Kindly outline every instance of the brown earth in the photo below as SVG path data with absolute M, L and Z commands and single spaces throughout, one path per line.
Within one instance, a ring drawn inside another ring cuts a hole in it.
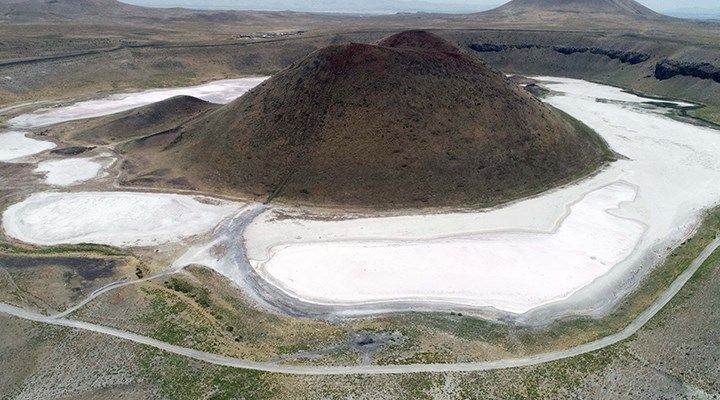
M 594 171 L 608 159 L 608 148 L 585 127 L 544 104 L 506 79 L 503 75 L 463 53 L 438 37 L 420 31 L 395 35 L 375 45 L 353 43 L 324 48 L 299 61 L 234 102 L 185 125 L 178 133 L 132 143 L 124 148 L 131 160 L 127 169 L 130 184 L 134 176 L 173 178 L 167 171 L 175 170 L 201 190 L 292 203 L 384 208 L 430 206 L 486 206 L 533 193 Z

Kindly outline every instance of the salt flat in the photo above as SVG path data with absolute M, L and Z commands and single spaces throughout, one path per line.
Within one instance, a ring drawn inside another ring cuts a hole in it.
M 231 79 L 216 81 L 197 86 L 163 89 L 155 89 L 132 93 L 115 94 L 104 98 L 79 102 L 66 106 L 40 109 L 32 113 L 20 115 L 8 121 L 11 126 L 21 128 L 32 128 L 45 126 L 68 121 L 102 116 L 112 114 L 161 101 L 175 96 L 184 95 L 196 97 L 210 102 L 222 104 L 228 103 L 245 93 L 262 82 L 267 77 L 254 77 L 250 78 Z
M 0 133 L 0 161 L 9 161 L 14 160 L 54 148 L 56 145 L 52 142 L 33 139 L 26 136 L 27 132 L 13 131 Z
M 606 294 L 609 304 L 616 296 L 632 272 L 648 267 L 647 258 L 681 242 L 692 230 L 704 210 L 720 201 L 720 132 L 674 120 L 660 108 L 647 103 L 653 101 L 627 93 L 616 88 L 570 79 L 539 77 L 546 87 L 556 92 L 545 101 L 586 123 L 604 137 L 615 151 L 626 157 L 584 181 L 486 212 L 463 212 L 333 220 L 302 217 L 277 218 L 289 210 L 271 209 L 255 220 L 247 229 L 244 238 L 251 263 L 262 276 L 291 295 L 307 302 L 340 305 L 427 300 L 466 306 L 486 305 L 509 313 L 522 313 L 547 304 L 578 297 L 594 286 Z M 634 198 L 627 196 L 619 187 L 634 188 Z M 586 296 L 588 302 L 605 303 L 604 298 Z M 608 208 L 617 208 L 609 218 L 603 211 Z M 603 237 L 593 236 L 601 226 Z M 608 190 L 624 196 L 608 196 Z
M 608 211 L 635 197 L 635 188 L 619 183 L 593 192 L 572 207 L 570 213 L 556 232 L 548 233 L 511 232 L 464 237 L 399 243 L 376 241 L 331 242 L 289 246 L 278 251 L 261 269 L 263 274 L 303 299 L 323 303 L 366 301 L 370 302 L 394 300 L 440 301 L 473 306 L 492 306 L 519 313 L 563 295 L 567 295 L 588 284 L 630 254 L 645 230 L 641 223 L 611 215 Z
M 56 160 L 41 161 L 35 170 L 36 173 L 44 174 L 46 183 L 56 186 L 69 186 L 92 179 L 100 175 L 104 168 L 114 161 L 112 158 L 102 157 L 97 157 L 93 158 L 75 158 Z
M 173 194 L 122 192 L 76 192 L 72 193 L 42 192 L 34 194 L 22 202 L 11 206 L 4 212 L 2 226 L 8 236 L 28 243 L 44 245 L 92 243 L 120 246 L 148 246 L 180 241 L 209 231 L 225 218 L 234 214 L 241 208 L 242 204 Z

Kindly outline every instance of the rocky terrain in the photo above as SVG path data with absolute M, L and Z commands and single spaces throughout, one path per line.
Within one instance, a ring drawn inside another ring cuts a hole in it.
M 678 76 L 685 76 L 697 78 L 705 80 L 711 80 L 720 83 L 720 67 L 706 62 L 698 63 L 682 62 L 674 60 L 664 60 L 656 64 L 654 76 L 660 80 L 666 80 Z
M 602 55 L 614 60 L 618 60 L 622 63 L 637 64 L 647 61 L 651 56 L 640 52 L 598 48 L 599 47 L 580 47 L 558 46 L 546 46 L 529 44 L 521 45 L 494 44 L 490 43 L 472 43 L 467 46 L 473 50 L 481 53 L 488 52 L 499 52 L 511 49 L 551 49 L 563 55 L 569 55 L 579 53 L 588 53 L 598 55 Z

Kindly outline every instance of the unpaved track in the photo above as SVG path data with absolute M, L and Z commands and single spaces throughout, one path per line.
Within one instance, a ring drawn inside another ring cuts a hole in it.
M 633 335 L 664 307 L 682 288 L 699 268 L 720 245 L 720 236 L 706 247 L 703 251 L 691 264 L 662 294 L 654 303 L 620 332 L 595 341 L 568 349 L 540 354 L 528 357 L 481 362 L 446 364 L 378 365 L 336 366 L 304 366 L 282 365 L 266 362 L 258 362 L 222 356 L 210 353 L 173 345 L 148 337 L 112 328 L 81 321 L 46 316 L 0 302 L 0 313 L 36 322 L 88 331 L 108 335 L 146 345 L 187 357 L 217 365 L 276 373 L 304 375 L 343 375 L 366 374 L 394 374 L 431 372 L 463 372 L 482 371 L 535 365 L 577 356 L 604 348 L 626 339 Z
M 237 234 L 236 231 L 229 228 L 238 225 L 241 234 L 247 224 L 252 221 L 263 208 L 250 205 L 242 208 L 233 216 L 222 221 L 214 230 L 216 232 L 224 232 L 220 237 L 197 247 L 192 247 L 182 256 L 166 269 L 155 274 L 139 279 L 130 281 L 126 278 L 108 284 L 95 290 L 88 296 L 73 306 L 60 313 L 50 316 L 50 318 L 57 319 L 65 318 L 97 298 L 106 293 L 127 286 L 134 285 L 178 273 L 188 265 L 182 261 L 203 252 L 207 249 L 224 241 L 229 242 L 240 235 L 230 238 L 230 234 Z

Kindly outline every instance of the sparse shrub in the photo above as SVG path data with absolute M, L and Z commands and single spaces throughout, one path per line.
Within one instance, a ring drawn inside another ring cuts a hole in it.
M 172 290 L 183 293 L 194 300 L 199 305 L 206 308 L 211 306 L 211 302 L 208 290 L 204 288 L 197 287 L 186 281 L 172 277 L 169 281 L 164 282 L 165 287 Z

